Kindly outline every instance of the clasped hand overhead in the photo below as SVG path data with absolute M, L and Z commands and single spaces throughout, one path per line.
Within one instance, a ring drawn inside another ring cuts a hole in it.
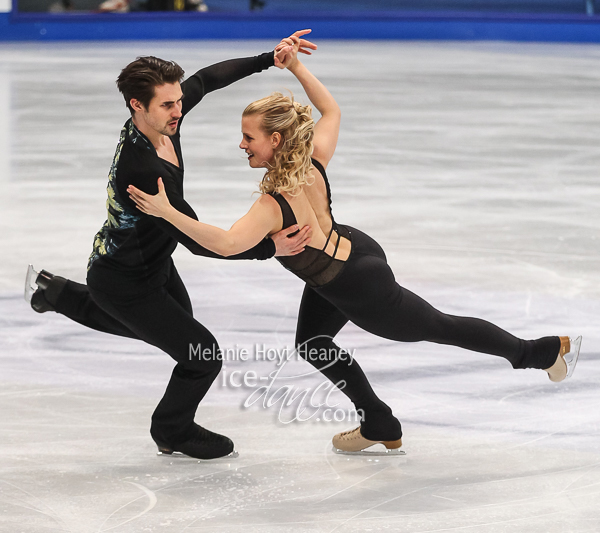
M 289 67 L 295 60 L 298 52 L 308 55 L 312 55 L 311 50 L 317 50 L 317 45 L 301 37 L 313 31 L 310 29 L 306 29 L 297 31 L 289 37 L 282 40 L 275 48 L 275 66 L 282 69 Z

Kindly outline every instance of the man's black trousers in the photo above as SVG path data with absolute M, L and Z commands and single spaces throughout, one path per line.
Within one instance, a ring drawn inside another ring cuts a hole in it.
M 142 340 L 163 350 L 177 362 L 164 395 L 153 414 L 151 432 L 154 440 L 174 445 L 184 442 L 192 435 L 192 425 L 197 408 L 221 369 L 222 362 L 217 341 L 207 328 L 194 319 L 190 297 L 173 263 L 171 259 L 152 283 L 133 283 L 124 290 L 117 291 L 110 283 L 106 283 L 107 291 L 68 280 L 56 302 L 56 311 L 81 324 L 96 330 L 121 336 Z

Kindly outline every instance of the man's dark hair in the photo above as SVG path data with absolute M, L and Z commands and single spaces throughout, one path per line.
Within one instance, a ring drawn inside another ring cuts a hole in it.
M 182 82 L 184 74 L 184 70 L 176 63 L 172 61 L 167 61 L 151 56 L 139 57 L 123 69 L 116 81 L 119 90 L 123 95 L 127 106 L 133 115 L 134 111 L 129 103 L 132 98 L 137 100 L 147 109 L 155 93 L 155 87 L 170 83 Z

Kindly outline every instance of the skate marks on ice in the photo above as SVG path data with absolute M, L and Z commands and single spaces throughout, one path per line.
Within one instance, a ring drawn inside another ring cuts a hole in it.
M 426 344 L 398 344 L 379 339 L 349 325 L 339 336 L 340 345 L 358 350 L 355 355 L 379 392 L 403 422 L 405 458 L 346 457 L 331 453 L 331 436 L 354 425 L 312 421 L 283 425 L 272 410 L 240 409 L 250 390 L 223 386 L 219 377 L 199 411 L 197 421 L 232 438 L 240 455 L 236 460 L 204 461 L 159 457 L 148 433 L 150 415 L 163 390 L 173 362 L 142 343 L 94 333 L 51 314 L 40 316 L 28 309 L 20 294 L 0 300 L 3 383 L 0 393 L 3 433 L 9 437 L 0 441 L 0 454 L 8 459 L 0 468 L 0 526 L 18 524 L 22 531 L 151 531 L 314 532 L 379 530 L 420 532 L 471 527 L 485 533 L 499 533 L 513 526 L 527 532 L 593 531 L 600 519 L 600 449 L 597 384 L 600 377 L 600 356 L 585 349 L 573 380 L 553 385 L 542 371 L 513 372 L 505 362 L 456 349 Z M 263 289 L 254 273 L 266 265 L 234 265 L 230 268 L 183 271 L 198 316 L 206 316 L 222 347 L 250 346 L 259 341 L 275 347 L 286 346 L 293 337 L 299 288 L 276 268 Z M 417 291 L 454 312 L 476 307 L 494 322 L 503 321 L 511 328 L 554 328 L 563 321 L 582 325 L 590 346 L 598 346 L 594 317 L 599 315 L 594 303 L 515 293 L 464 292 L 450 287 L 420 286 Z M 253 370 L 264 376 L 274 369 L 265 362 L 227 362 L 227 372 Z M 304 372 L 308 365 L 303 360 L 291 363 Z M 223 300 L 236 301 L 235 314 Z
M 239 458 L 212 462 L 158 457 L 148 432 L 150 414 L 161 395 L 173 363 L 151 347 L 89 331 L 56 315 L 39 316 L 28 309 L 20 295 L 0 300 L 3 383 L 0 394 L 3 432 L 10 437 L 0 442 L 0 455 L 11 459 L 0 467 L 0 526 L 18 524 L 22 531 L 152 531 L 267 531 L 314 532 L 379 530 L 420 532 L 471 527 L 485 533 L 499 533 L 513 526 L 528 532 L 593 531 L 600 519 L 600 457 L 597 383 L 600 378 L 600 359 L 597 353 L 584 352 L 573 379 L 555 386 L 542 371 L 513 372 L 502 360 L 431 344 L 401 345 L 379 339 L 349 325 L 339 336 L 340 345 L 357 349 L 357 358 L 379 392 L 403 421 L 405 458 L 344 457 L 331 453 L 331 436 L 354 425 L 310 422 L 282 425 L 273 411 L 240 407 L 250 390 L 220 386 L 218 379 L 198 414 L 197 421 L 234 439 Z M 299 287 L 292 283 L 275 292 L 273 284 L 287 283 L 285 273 L 275 268 L 268 287 L 262 289 L 252 267 L 237 264 L 230 268 L 183 273 L 198 316 L 206 316 L 222 347 L 249 346 L 260 340 L 270 346 L 285 346 L 293 337 Z M 593 331 L 598 310 L 593 304 L 534 295 L 469 293 L 447 287 L 423 286 L 416 290 L 454 312 L 476 307 L 493 321 L 508 321 L 509 327 L 554 328 L 568 317 L 569 323 L 582 325 L 591 347 L 599 345 Z M 251 369 L 264 376 L 272 370 L 265 362 L 227 362 L 227 371 Z M 236 301 L 236 312 L 222 300 Z M 304 371 L 306 362 L 292 363 Z
M 232 437 L 241 456 L 234 460 L 202 461 L 157 457 L 145 423 L 154 403 L 145 398 L 51 388 L 5 388 L 0 400 L 2 413 L 13 413 L 4 421 L 7 437 L 0 445 L 0 453 L 11 460 L 3 462 L 0 486 L 0 529 L 30 532 L 57 531 L 93 532 L 104 531 L 159 531 L 169 533 L 201 531 L 319 532 L 380 530 L 422 532 L 469 528 L 488 533 L 504 532 L 508 526 L 527 532 L 594 531 L 598 524 L 600 500 L 600 454 L 534 445 L 513 445 L 494 434 L 463 428 L 439 429 L 405 423 L 405 446 L 409 455 L 400 463 L 397 458 L 344 457 L 330 452 L 330 437 L 342 428 L 339 423 L 274 425 L 267 413 L 213 405 L 204 414 L 202 422 Z

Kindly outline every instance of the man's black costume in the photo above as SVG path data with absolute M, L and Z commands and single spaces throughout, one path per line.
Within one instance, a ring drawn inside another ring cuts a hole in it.
M 225 455 L 234 448 L 230 440 L 207 431 L 194 424 L 194 416 L 198 406 L 221 369 L 218 343 L 212 334 L 194 318 L 190 298 L 170 256 L 180 242 L 194 254 L 218 258 L 222 257 L 199 245 L 166 221 L 141 213 L 125 191 L 130 184 L 150 194 L 157 194 L 157 178 L 162 177 L 171 204 L 180 211 L 197 219 L 193 210 L 183 199 L 183 162 L 180 140 L 180 130 L 183 119 L 207 94 L 274 65 L 274 52 L 254 57 L 230 60 L 202 69 L 182 83 L 182 115 L 175 135 L 171 137 L 179 165 L 174 165 L 158 156 L 152 143 L 135 126 L 130 118 L 123 127 L 109 175 L 107 209 L 107 220 L 96 236 L 88 265 L 87 286 L 55 276 L 41 282 L 39 291 L 32 301 L 33 307 L 42 298 L 56 311 L 90 328 L 109 333 L 142 340 L 166 352 L 177 362 L 164 395 L 152 416 L 151 434 L 156 443 L 164 450 L 176 450 L 202 457 Z M 267 259 L 275 254 L 275 245 L 271 239 L 266 239 L 252 249 L 226 259 Z

